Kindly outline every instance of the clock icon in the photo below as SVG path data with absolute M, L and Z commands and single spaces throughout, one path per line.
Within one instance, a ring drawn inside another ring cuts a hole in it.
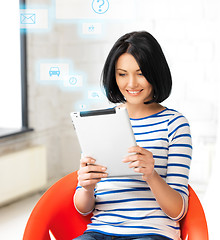
M 77 78 L 75 77 L 70 77 L 69 82 L 71 85 L 75 85 L 77 82 Z

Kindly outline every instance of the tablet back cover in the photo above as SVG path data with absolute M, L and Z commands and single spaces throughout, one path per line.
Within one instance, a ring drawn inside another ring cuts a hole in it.
M 128 114 L 126 108 L 116 108 L 114 109 L 101 110 L 95 111 L 85 112 L 81 112 L 81 117 L 79 112 L 71 113 L 71 117 L 76 131 L 81 148 L 81 150 L 84 156 L 89 156 L 96 159 L 96 164 L 102 165 L 107 167 L 107 172 L 109 177 L 117 176 L 140 175 L 128 167 L 128 163 L 123 163 L 122 161 L 125 156 L 129 155 L 128 150 L 129 147 L 136 146 L 136 141 L 133 132 Z

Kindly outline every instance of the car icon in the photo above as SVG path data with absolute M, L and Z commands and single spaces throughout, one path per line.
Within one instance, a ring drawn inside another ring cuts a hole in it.
M 59 67 L 51 67 L 49 71 L 49 75 L 52 76 L 53 75 L 57 75 L 59 78 L 60 72 Z

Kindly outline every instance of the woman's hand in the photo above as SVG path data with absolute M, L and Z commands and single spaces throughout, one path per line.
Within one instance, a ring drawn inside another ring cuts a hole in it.
M 141 173 L 143 174 L 142 178 L 144 181 L 148 181 L 153 175 L 155 171 L 154 169 L 154 165 L 155 161 L 154 162 L 153 154 L 149 151 L 145 149 L 138 146 L 135 146 L 128 149 L 129 154 L 130 153 L 134 153 L 134 154 L 127 156 L 124 160 L 123 158 L 123 162 L 127 163 L 131 163 L 129 165 L 129 167 L 134 169 L 135 172 Z
M 85 157 L 80 160 L 80 168 L 78 172 L 78 179 L 79 185 L 83 187 L 85 190 L 93 192 L 96 184 L 101 180 L 101 178 L 107 177 L 108 174 L 105 172 L 107 169 L 106 167 L 98 165 L 95 165 L 95 159 L 94 159 L 90 157 Z

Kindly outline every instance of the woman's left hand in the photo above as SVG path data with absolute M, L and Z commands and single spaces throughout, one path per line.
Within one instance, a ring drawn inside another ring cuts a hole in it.
M 154 165 L 155 161 L 154 162 L 153 154 L 149 151 L 145 149 L 138 146 L 135 146 L 128 149 L 129 154 L 130 153 L 135 153 L 133 154 L 128 156 L 123 159 L 123 162 L 126 163 L 130 163 L 129 166 L 129 167 L 134 169 L 134 172 L 141 173 L 143 174 L 142 178 L 144 181 L 148 181 L 148 179 L 152 177 L 155 171 L 154 169 Z

